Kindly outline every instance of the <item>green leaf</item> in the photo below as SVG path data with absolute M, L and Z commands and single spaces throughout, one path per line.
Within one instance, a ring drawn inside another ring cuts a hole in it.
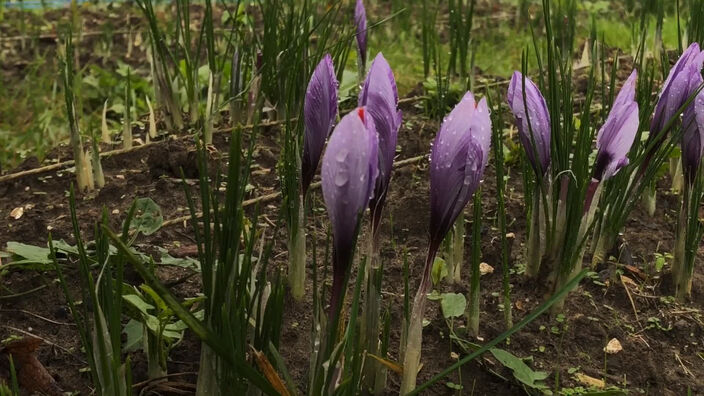
M 441 306 L 443 314 L 446 319 L 454 317 L 459 317 L 463 315 L 465 311 L 466 305 L 466 299 L 463 294 L 453 293 L 443 293 L 441 301 Z
M 547 389 L 546 385 L 541 382 L 548 377 L 549 373 L 540 371 L 534 371 L 519 358 L 512 354 L 502 349 L 493 348 L 489 350 L 495 358 L 503 365 L 508 368 L 511 369 L 515 378 L 522 383 L 534 389 Z
M 661 272 L 664 266 L 666 261 L 664 255 L 657 253 L 655 253 L 655 268 L 656 272 Z
M 463 388 L 464 387 L 460 384 L 456 384 L 452 382 L 446 382 L 445 385 L 449 388 L 455 390 L 462 390 Z
M 152 300 L 160 312 L 164 312 L 170 309 L 168 307 L 163 300 L 152 288 L 145 284 L 140 285 L 140 289 L 148 295 Z
M 431 274 L 431 278 L 434 285 L 439 284 L 448 274 L 446 263 L 444 259 L 440 258 L 436 258 L 433 263 Z
M 126 340 L 123 346 L 123 352 L 133 352 L 138 350 L 142 345 L 143 338 L 144 334 L 143 325 L 138 321 L 131 319 L 125 326 L 122 333 L 126 335 Z
M 50 265 L 53 261 L 49 258 L 50 250 L 47 248 L 31 245 L 11 241 L 7 242 L 7 246 L 6 250 L 16 256 L 23 260 L 17 261 L 13 261 L 16 263 L 29 264 L 33 263 Z
M 143 315 L 150 315 L 149 311 L 154 309 L 154 306 L 150 304 L 145 301 L 139 296 L 135 294 L 126 294 L 128 295 L 123 295 L 123 299 L 140 311 Z
M 358 77 L 357 73 L 349 70 L 344 70 L 343 72 L 342 79 L 339 90 L 339 94 L 341 101 L 343 101 L 348 98 L 355 98 L 355 92 L 358 88 Z
M 130 225 L 130 228 L 135 230 L 139 233 L 146 235 L 152 234 L 162 227 L 163 221 L 162 213 L 160 208 L 151 198 L 138 198 L 135 203 L 135 216 Z
M 164 265 L 168 265 L 180 267 L 187 268 L 200 272 L 201 271 L 200 262 L 193 258 L 187 257 L 181 258 L 177 258 L 170 255 L 167 250 L 163 248 L 159 248 L 161 255 L 160 260 L 157 264 Z

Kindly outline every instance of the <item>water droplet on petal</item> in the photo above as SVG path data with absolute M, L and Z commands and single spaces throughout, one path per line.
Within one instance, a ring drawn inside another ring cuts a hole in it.
M 340 171 L 336 173 L 334 180 L 335 185 L 339 187 L 343 187 L 347 184 L 349 180 L 349 176 L 347 170 L 340 170 Z
M 339 162 L 345 162 L 349 153 L 349 150 L 345 148 L 342 148 L 340 151 L 339 150 L 335 156 L 335 159 Z

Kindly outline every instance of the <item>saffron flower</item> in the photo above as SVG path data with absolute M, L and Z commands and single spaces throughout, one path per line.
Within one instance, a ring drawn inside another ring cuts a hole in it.
M 702 63 L 704 60 L 704 52 L 701 52 L 689 66 L 690 70 L 689 73 L 690 77 L 687 92 L 687 98 L 691 95 L 696 93 L 695 99 L 685 110 L 683 116 L 683 134 L 681 142 L 683 172 L 688 183 L 693 184 L 697 170 L 699 167 L 704 150 L 704 90 L 697 91 L 704 82 L 701 73 Z
M 384 204 L 391 176 L 396 147 L 398 132 L 401 124 L 402 114 L 398 107 L 398 96 L 396 84 L 393 72 L 383 55 L 379 53 L 374 60 L 359 95 L 358 103 L 360 107 L 366 106 L 369 115 L 373 118 L 379 141 L 379 174 L 375 188 L 374 196 L 370 204 L 372 212 L 373 228 L 377 229 L 381 216 L 381 210 Z
M 538 87 L 527 77 L 523 76 L 520 72 L 515 71 L 511 79 L 508 90 L 508 103 L 515 118 L 519 133 L 519 137 L 529 160 L 536 173 L 543 176 L 550 165 L 551 131 L 551 121 L 546 102 Z
M 314 177 L 323 149 L 325 142 L 335 123 L 338 111 L 338 98 L 337 93 L 338 83 L 336 79 L 331 56 L 327 53 L 314 70 L 306 92 L 304 104 L 304 122 L 305 126 L 304 143 L 302 162 L 302 191 L 304 197 Z
M 606 121 L 597 134 L 597 154 L 592 173 L 592 178 L 588 186 L 585 198 L 584 212 L 587 216 L 584 225 L 592 221 L 596 208 L 592 208 L 593 201 L 598 201 L 601 193 L 600 182 L 608 179 L 629 163 L 628 155 L 638 130 L 639 122 L 639 107 L 635 99 L 635 90 L 637 78 L 637 70 L 633 70 L 631 74 L 622 87 L 612 106 Z
M 378 172 L 378 139 L 373 119 L 365 107 L 359 107 L 342 118 L 333 131 L 323 158 L 321 173 L 323 197 L 333 229 L 333 281 L 330 310 L 332 318 L 341 300 L 345 277 L 353 258 L 361 216 L 368 205 L 373 194 Z
M 684 52 L 673 67 L 671 69 L 660 93 L 651 124 L 648 142 L 654 139 L 663 140 L 662 132 L 670 120 L 676 115 L 678 110 L 687 100 L 690 94 L 690 80 L 697 77 L 696 75 L 701 73 L 702 65 L 702 58 L 700 48 L 697 43 L 692 43 Z
M 639 109 L 638 104 L 635 100 L 635 89 L 637 78 L 637 69 L 633 71 L 621 89 L 613 104 L 606 121 L 598 133 L 596 146 L 598 151 L 593 171 L 593 178 L 600 181 L 608 179 L 616 173 L 619 169 L 628 164 L 628 155 L 638 130 L 639 120 Z
M 430 230 L 430 243 L 437 248 L 449 230 L 459 214 L 464 208 L 474 192 L 478 187 L 488 160 L 491 140 L 491 123 L 490 114 L 485 98 L 477 103 L 472 93 L 468 92 L 444 120 L 433 144 L 430 156 L 430 203 L 431 207 Z
M 358 55 L 362 69 L 366 63 L 367 57 L 367 23 L 365 7 L 362 0 L 356 0 L 355 15 L 356 36 Z
M 430 225 L 430 244 L 421 282 L 413 303 L 413 307 L 409 321 L 404 360 L 404 369 L 400 394 L 406 394 L 415 388 L 422 343 L 422 321 L 427 300 L 426 295 L 431 287 L 430 272 L 440 244 L 459 214 L 478 187 L 488 160 L 491 140 L 491 121 L 488 107 L 485 98 L 477 103 L 472 93 L 468 92 L 444 120 L 433 144 L 430 156 L 430 208 L 431 212 Z
M 704 151 L 704 92 L 700 89 L 704 81 L 701 75 L 702 64 L 704 60 L 704 51 L 693 56 L 692 60 L 687 64 L 687 69 L 681 73 L 688 79 L 683 101 L 689 99 L 692 95 L 696 95 L 693 100 L 684 111 L 683 118 L 683 134 L 680 142 L 682 153 L 681 159 L 685 182 L 682 196 L 681 207 L 676 230 L 672 271 L 676 292 L 677 300 L 685 300 L 691 296 L 693 273 L 696 257 L 696 252 L 700 242 L 702 229 L 699 219 L 699 203 L 702 199 L 702 187 L 698 180 L 702 155 Z

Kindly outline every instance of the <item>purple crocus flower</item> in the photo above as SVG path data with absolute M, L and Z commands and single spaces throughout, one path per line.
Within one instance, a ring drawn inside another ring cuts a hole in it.
M 304 197 L 315 174 L 325 142 L 334 125 L 338 113 L 337 94 L 338 83 L 336 79 L 331 56 L 327 53 L 315 69 L 307 88 L 304 105 L 304 118 L 305 130 L 302 163 L 302 189 Z
M 622 167 L 628 164 L 627 154 L 629 153 L 639 127 L 639 109 L 638 104 L 635 100 L 635 89 L 637 78 L 637 69 L 633 71 L 621 89 L 604 124 L 598 133 L 596 146 L 598 151 L 593 171 L 593 178 L 600 181 L 610 178 Z
M 378 139 L 373 119 L 365 107 L 359 107 L 342 118 L 340 122 L 334 129 L 323 157 L 321 173 L 323 197 L 333 229 L 333 283 L 331 297 L 331 315 L 336 310 L 344 285 L 345 274 L 353 258 L 360 219 L 372 196 L 378 173 Z
M 444 120 L 434 141 L 430 156 L 430 204 L 431 208 L 430 227 L 430 252 L 436 251 L 445 236 L 479 185 L 489 157 L 491 138 L 491 123 L 490 114 L 485 98 L 477 103 L 472 93 L 468 92 Z
M 391 176 L 396 147 L 398 131 L 401 124 L 402 114 L 398 107 L 398 95 L 394 75 L 388 63 L 380 52 L 374 60 L 359 95 L 359 106 L 365 106 L 374 121 L 379 140 L 379 176 L 376 184 L 374 197 L 369 205 L 372 211 L 373 229 L 377 229 L 381 216 L 381 210 L 383 206 Z
M 690 79 L 694 77 L 693 74 L 697 74 L 701 72 L 702 62 L 700 47 L 697 43 L 692 43 L 684 52 L 670 71 L 661 91 L 655 110 L 655 113 L 652 120 L 648 140 L 649 144 L 654 138 L 660 141 L 665 138 L 662 132 L 670 120 L 674 117 L 681 106 L 687 101 L 689 94 Z M 694 63 L 694 67 L 689 66 Z
M 688 96 L 696 93 L 695 99 L 685 110 L 683 116 L 683 133 L 681 141 L 683 172 L 688 183 L 693 184 L 704 150 L 704 90 L 697 91 L 704 82 L 701 73 L 703 53 L 702 51 L 695 61 L 690 64 L 690 77 L 688 90 Z
M 366 55 L 367 45 L 367 24 L 366 13 L 364 5 L 362 0 L 356 0 L 355 13 L 356 37 L 357 42 L 358 52 L 360 59 L 362 65 L 365 65 L 367 57 Z
M 515 71 L 511 79 L 508 90 L 508 103 L 515 118 L 519 133 L 519 137 L 528 158 L 537 174 L 544 175 L 550 165 L 551 121 L 546 102 L 538 88 L 528 77 L 524 77 L 520 72 Z M 524 80 L 525 82 L 525 93 L 524 90 Z

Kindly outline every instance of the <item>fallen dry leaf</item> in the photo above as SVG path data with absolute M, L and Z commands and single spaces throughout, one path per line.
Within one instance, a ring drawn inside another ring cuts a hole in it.
M 631 285 L 637 287 L 638 287 L 638 284 L 632 279 L 626 276 L 622 275 L 620 275 L 620 277 L 621 281 L 625 284 Z
M 389 369 L 395 372 L 400 375 L 404 374 L 403 373 L 403 367 L 399 364 L 390 360 L 369 353 L 365 356 L 372 358 L 380 363 Z
M 43 341 L 34 337 L 25 337 L 8 342 L 0 351 L 0 354 L 11 354 L 17 371 L 17 377 L 20 385 L 31 393 L 38 393 L 53 396 L 62 396 L 63 392 L 56 383 L 54 379 L 49 373 L 36 356 L 36 351 Z
M 631 273 L 635 275 L 642 280 L 645 280 L 647 277 L 647 275 L 643 273 L 640 269 L 632 265 L 626 265 L 625 268 L 627 270 Z
M 598 388 L 604 388 L 606 383 L 602 380 L 580 373 L 575 374 L 575 379 L 579 382 L 585 385 Z
M 10 213 L 10 217 L 11 217 L 16 220 L 20 219 L 23 216 L 24 212 L 24 208 L 20 206 L 13 209 Z
M 173 257 L 177 258 L 192 257 L 197 256 L 198 252 L 198 245 L 184 245 L 169 250 L 169 254 Z
M 623 349 L 621 344 L 618 339 L 614 338 L 612 338 L 607 344 L 605 348 L 604 349 L 605 352 L 609 354 L 615 354 L 619 352 Z
M 484 262 L 481 262 L 479 265 L 479 270 L 481 275 L 489 274 L 494 272 L 494 268 L 488 264 Z
M 275 390 L 282 396 L 290 396 L 290 393 L 285 385 L 283 381 L 278 374 L 265 355 L 261 352 L 252 347 L 251 349 L 257 365 L 266 378 Z

